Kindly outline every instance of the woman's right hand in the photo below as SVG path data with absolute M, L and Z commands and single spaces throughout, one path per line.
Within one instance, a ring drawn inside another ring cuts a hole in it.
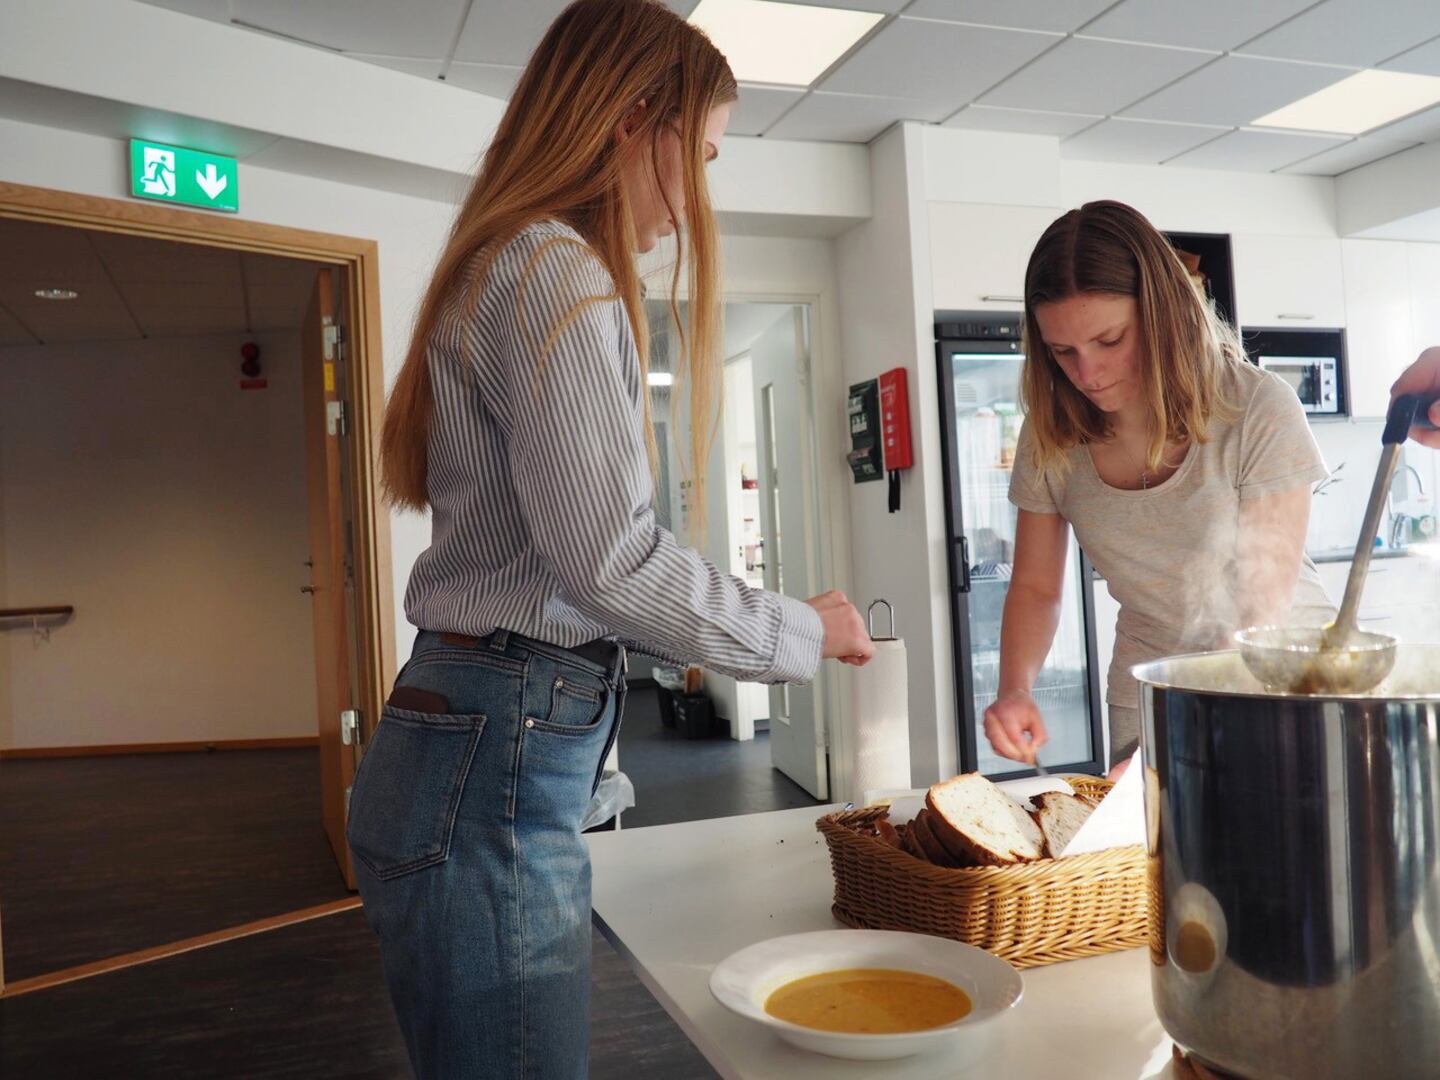
M 841 591 L 833 590 L 806 601 L 820 616 L 824 632 L 821 658 L 836 658 L 847 664 L 862 666 L 874 656 L 875 648 L 860 613 Z
M 993 749 L 1002 756 L 1029 764 L 1035 763 L 1039 749 L 1048 742 L 1048 734 L 1039 709 L 1030 693 L 1024 690 L 1010 690 L 1000 695 L 984 713 L 984 730 Z
M 1416 362 L 1405 371 L 1392 387 L 1392 396 L 1404 393 L 1426 393 L 1440 389 L 1440 347 L 1429 347 L 1422 352 Z M 1429 431 L 1412 427 L 1411 436 L 1417 443 L 1440 450 L 1440 431 Z M 1430 407 L 1429 418 L 1433 424 L 1440 425 L 1440 401 Z

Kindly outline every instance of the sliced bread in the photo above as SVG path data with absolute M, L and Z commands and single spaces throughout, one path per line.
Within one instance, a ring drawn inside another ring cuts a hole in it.
M 890 846 L 903 850 L 902 841 L 896 829 L 884 815 L 875 821 L 877 837 Z
M 932 786 L 927 793 L 926 803 L 933 813 L 930 824 L 945 836 L 945 844 L 955 844 L 977 863 L 995 865 L 1034 861 L 1044 857 L 1044 838 L 1039 827 L 1023 807 L 979 773 L 967 773 Z
M 924 861 L 928 861 L 924 853 L 920 848 L 916 840 L 916 831 L 913 820 L 896 828 L 901 841 L 901 849 L 913 857 Z
M 923 808 L 912 823 L 912 828 L 916 835 L 917 844 L 924 852 L 927 859 L 935 865 L 948 868 L 955 868 L 963 864 L 952 857 L 936 835 L 934 827 L 934 814 L 927 808 Z
M 1052 857 L 1059 857 L 1095 808 L 1079 797 L 1061 792 L 1047 791 L 1033 797 L 1039 808 L 1035 818 L 1044 836 L 1048 854 Z

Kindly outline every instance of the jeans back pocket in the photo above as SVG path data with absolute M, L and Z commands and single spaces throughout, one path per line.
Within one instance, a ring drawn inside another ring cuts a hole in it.
M 359 768 L 351 798 L 347 834 L 350 850 L 378 879 L 389 880 L 445 861 L 468 772 L 486 719 L 481 715 L 448 715 L 421 713 L 387 706 Z

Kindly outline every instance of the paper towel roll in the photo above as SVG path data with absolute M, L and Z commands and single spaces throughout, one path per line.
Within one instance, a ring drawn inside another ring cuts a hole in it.
M 903 639 L 881 639 L 874 642 L 876 652 L 871 661 L 853 672 L 855 744 L 854 790 L 862 792 L 911 787 L 908 727 L 908 692 L 906 652 Z

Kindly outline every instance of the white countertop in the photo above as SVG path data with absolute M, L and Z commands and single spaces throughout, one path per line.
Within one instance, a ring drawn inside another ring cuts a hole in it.
M 714 965 L 737 949 L 774 936 L 842 926 L 831 916 L 832 882 L 827 849 L 813 823 L 836 807 L 815 807 L 586 835 L 592 851 L 594 919 L 600 929 L 717 1071 L 728 1080 L 859 1080 L 935 1080 L 952 1076 L 943 1059 L 918 1057 L 892 1062 L 852 1062 L 806 1053 L 720 1006 L 710 995 L 708 980 Z M 997 1031 L 996 1051 L 973 1075 L 1020 1080 L 1157 1080 L 1170 1077 L 1171 1044 L 1152 1008 L 1147 953 L 1143 949 L 1025 970 L 1024 999 Z

